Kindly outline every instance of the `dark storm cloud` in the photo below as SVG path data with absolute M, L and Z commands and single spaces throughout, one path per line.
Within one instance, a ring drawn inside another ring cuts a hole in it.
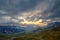
M 12 15 L 12 16 L 17 14 L 18 11 L 22 11 L 20 12 L 32 9 L 35 9 L 33 8 L 41 2 L 41 1 L 45 1 L 45 2 L 49 0 L 0 0 L 0 10 L 6 10 L 8 13 L 5 15 Z M 60 17 L 60 0 L 51 0 L 51 1 L 47 10 L 44 11 L 44 14 L 48 14 L 50 11 L 52 15 L 47 18 L 49 18 Z M 48 3 L 49 3 L 49 2 L 48 1 Z
M 57 17 L 57 18 L 60 18 L 60 0 L 0 0 L 0 17 L 4 17 L 4 16 L 7 17 L 8 16 L 8 17 L 11 17 L 13 19 L 13 17 L 12 16 L 16 16 L 17 14 L 21 14 L 19 12 L 24 12 L 24 11 L 27 12 L 27 10 L 32 10 L 33 11 L 36 7 L 38 5 L 39 6 L 39 9 L 42 6 L 42 4 L 46 7 L 48 5 L 47 9 L 45 9 L 42 13 L 44 17 L 44 19 L 52 19 Z M 4 18 L 1 18 L 0 22 Z M 10 21 L 9 19 L 8 21 Z M 42 3 L 42 4 L 39 3 Z M 46 3 L 44 4 L 44 3 Z M 45 5 L 45 4 L 47 4 Z M 46 16 L 46 17 L 45 16 Z M 15 20 L 15 19 L 14 19 Z M 4 21 L 4 20 L 3 21 Z
M 49 14 L 49 11 L 51 15 L 46 17 L 49 18 L 56 18 L 56 17 L 60 18 L 60 0 L 53 0 L 50 4 L 50 5 L 48 9 L 44 11 L 44 15 L 45 13 L 46 15 Z
M 51 16 L 54 17 L 60 17 L 60 0 L 57 0 L 55 3 L 55 4 L 52 10 L 54 14 L 54 15 Z
M 42 0 L 0 0 L 0 23 L 10 22 L 14 20 L 16 21 L 16 19 L 13 18 L 14 16 L 16 16 L 17 14 L 20 14 L 18 12 L 23 12 L 23 11 L 29 10 L 35 7 L 38 3 L 40 3 Z M 11 19 L 12 18 L 12 19 Z M 9 19 L 9 20 L 8 20 Z
M 5 10 L 9 12 L 8 15 L 12 15 L 10 14 L 14 15 L 17 14 L 18 11 L 24 11 L 29 10 L 33 8 L 39 3 L 43 0 L 0 0 L 0 10 Z

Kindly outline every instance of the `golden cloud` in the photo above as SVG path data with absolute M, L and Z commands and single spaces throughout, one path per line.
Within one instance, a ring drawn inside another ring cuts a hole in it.
M 43 19 L 40 19 L 36 21 L 29 21 L 22 17 L 18 17 L 19 21 L 20 20 L 22 19 L 23 21 L 17 23 L 24 25 L 30 25 L 41 26 L 47 26 L 47 23 L 43 22 L 42 23 Z
M 37 18 L 41 16 L 41 17 L 45 17 L 42 15 L 42 12 L 47 8 L 45 7 L 46 5 L 42 7 L 40 5 L 39 9 L 38 7 L 35 9 L 31 11 L 23 12 L 18 16 L 18 20 L 24 20 L 17 23 L 19 23 L 20 24 L 25 25 L 29 25 L 42 26 L 47 26 L 49 24 L 47 22 L 43 22 L 43 19 L 41 19 Z M 41 10 L 41 8 L 42 8 L 42 9 Z
M 42 26 L 47 26 L 47 23 L 40 22 L 38 21 L 22 21 L 24 22 L 19 22 L 24 25 L 26 24 L 27 25 L 31 25 Z

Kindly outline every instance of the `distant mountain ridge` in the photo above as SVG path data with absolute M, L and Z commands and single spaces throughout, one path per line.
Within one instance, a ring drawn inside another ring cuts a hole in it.
M 60 28 L 60 22 L 53 22 L 55 23 L 50 23 L 47 27 L 43 28 L 44 27 L 39 27 L 35 30 L 32 29 L 34 29 L 32 26 L 30 27 L 31 26 L 27 27 L 23 28 L 25 27 L 15 26 L 14 25 L 12 26 L 9 25 L 9 26 L 4 25 L 6 26 L 1 26 L 0 24 L 0 33 L 3 34 L 11 34 L 23 32 L 27 31 L 32 32 L 34 32 L 46 30 L 52 29 L 58 27 Z M 30 30 L 31 30 L 32 31 L 30 31 Z
M 0 33 L 3 34 L 12 34 L 20 32 L 23 32 L 25 30 L 21 27 L 13 26 L 0 26 Z
M 38 32 L 46 30 L 50 30 L 56 28 L 58 28 L 59 27 L 60 29 L 60 22 L 54 22 L 49 24 L 47 25 L 49 26 L 43 27 L 39 27 L 35 30 L 32 32 Z
M 46 27 L 49 28 L 51 27 L 52 28 L 60 26 L 60 22 L 52 22 L 54 23 L 51 23 Z

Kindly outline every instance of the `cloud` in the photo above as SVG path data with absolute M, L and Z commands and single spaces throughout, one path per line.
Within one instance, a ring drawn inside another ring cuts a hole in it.
M 21 12 L 29 10 L 34 9 L 34 7 L 38 4 L 44 0 L 0 0 L 0 10 L 8 11 L 7 12 L 7 14 L 5 15 L 0 15 L 3 16 L 8 16 L 6 15 L 11 16 L 15 16 L 19 13 L 17 12 Z
M 2 10 L 0 10 L 0 14 L 7 14 L 7 12 Z
M 0 18 L 0 23 L 5 23 L 10 22 L 11 18 L 10 16 L 3 16 L 1 17 Z
M 3 16 L 1 17 L 0 18 L 0 23 L 16 23 L 20 21 L 10 16 Z
M 12 22 L 17 23 L 20 21 L 16 19 L 11 19 Z
M 60 0 L 54 0 L 52 1 L 51 1 L 48 9 L 44 12 L 47 16 L 47 14 L 51 15 L 46 18 L 51 18 L 52 19 L 56 17 L 60 18 L 59 14 L 60 16 L 60 2 L 59 4 Z
M 16 23 L 20 22 L 24 21 L 22 22 L 26 21 L 31 23 L 32 22 L 30 21 L 34 21 L 32 23 L 35 23 L 39 20 L 42 19 L 44 23 L 47 22 L 48 23 L 54 21 L 59 21 L 60 19 L 60 0 L 0 0 L 0 23 L 12 22 Z M 59 19 L 56 19 L 57 18 Z M 40 23 L 39 22 L 39 24 L 40 24 Z

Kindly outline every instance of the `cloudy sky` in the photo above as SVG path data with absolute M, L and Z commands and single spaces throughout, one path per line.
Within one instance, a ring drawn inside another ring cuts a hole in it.
M 45 26 L 49 24 L 47 23 L 55 22 L 56 21 L 60 22 L 60 0 L 0 0 L 0 24 L 9 23 L 16 23 L 22 25 L 28 25 L 41 26 Z

